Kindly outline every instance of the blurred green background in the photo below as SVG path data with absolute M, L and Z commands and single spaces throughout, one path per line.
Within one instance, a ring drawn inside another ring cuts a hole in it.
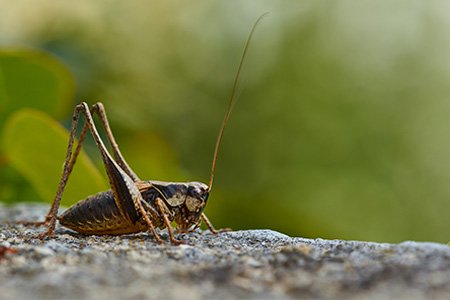
M 216 226 L 236 229 L 269 228 L 297 236 L 396 242 L 409 239 L 448 242 L 450 223 L 450 8 L 447 2 L 437 1 L 86 1 L 0 1 L 0 201 L 11 203 L 22 201 L 52 201 L 62 166 L 73 107 L 80 101 L 104 103 L 121 150 L 140 178 L 174 181 L 207 181 L 215 142 L 247 34 L 257 17 L 267 11 L 271 12 L 256 30 L 239 86 L 239 97 L 226 132 L 217 167 L 215 184 L 206 212 Z M 67 206 L 88 195 L 107 188 L 105 177 L 98 154 L 91 140 L 75 169 L 62 203 Z

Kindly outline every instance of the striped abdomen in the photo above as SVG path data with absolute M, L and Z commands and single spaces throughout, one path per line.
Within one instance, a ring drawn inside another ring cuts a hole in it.
M 98 193 L 78 202 L 67 210 L 58 218 L 61 225 L 81 233 L 88 234 L 98 234 L 96 235 L 108 234 L 112 235 L 134 233 L 147 230 L 145 223 L 138 221 L 134 224 L 123 216 L 120 212 L 114 200 L 114 196 L 112 190 Z

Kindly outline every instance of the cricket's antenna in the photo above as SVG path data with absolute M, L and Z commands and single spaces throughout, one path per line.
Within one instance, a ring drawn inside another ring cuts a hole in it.
M 242 68 L 249 46 L 252 37 L 256 27 L 260 21 L 264 16 L 268 14 L 268 11 L 259 17 L 254 24 L 250 32 L 245 45 L 238 68 L 233 84 L 231 94 L 229 99 L 228 104 L 227 110 L 220 130 L 218 136 L 216 143 L 213 159 L 210 178 L 208 186 L 208 191 L 210 191 L 212 187 L 217 159 L 224 131 L 232 109 L 236 94 L 237 87 Z

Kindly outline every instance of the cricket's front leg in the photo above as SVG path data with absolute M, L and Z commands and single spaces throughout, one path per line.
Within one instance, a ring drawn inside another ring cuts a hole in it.
M 211 222 L 210 221 L 205 214 L 206 213 L 202 213 L 201 216 L 202 219 L 206 224 L 211 233 L 216 234 L 224 232 L 228 232 L 233 230 L 230 228 L 215 229 Z
M 163 202 L 160 198 L 157 198 L 155 202 L 161 215 L 162 216 L 169 235 L 171 242 L 174 245 L 178 245 L 183 244 L 186 242 L 176 239 L 173 232 L 173 227 L 172 229 L 171 223 L 168 217 L 167 217 L 165 204 Z

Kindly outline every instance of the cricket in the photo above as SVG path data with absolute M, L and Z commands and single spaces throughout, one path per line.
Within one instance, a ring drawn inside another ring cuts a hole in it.
M 166 228 L 172 245 L 178 245 L 183 242 L 175 237 L 175 233 L 189 233 L 197 229 L 203 220 L 212 234 L 232 230 L 228 229 L 216 230 L 203 211 L 205 207 L 213 185 L 216 164 L 225 129 L 236 97 L 237 88 L 241 72 L 254 31 L 260 21 L 267 13 L 258 18 L 251 29 L 245 44 L 234 80 L 225 115 L 216 141 L 209 180 L 208 184 L 194 181 L 190 182 L 167 182 L 151 180 L 143 181 L 138 177 L 125 160 L 114 137 L 109 124 L 105 109 L 102 103 L 97 103 L 89 107 L 87 103 L 83 102 L 77 105 L 74 109 L 67 150 L 62 173 L 55 197 L 44 221 L 38 222 L 18 222 L 30 226 L 45 226 L 46 230 L 39 237 L 43 239 L 54 235 L 57 220 L 63 226 L 82 234 L 91 235 L 114 235 L 129 234 L 147 231 L 151 233 L 156 241 L 161 244 L 164 242 L 157 230 Z M 82 147 L 88 130 L 92 135 L 101 156 L 104 165 L 111 189 L 87 197 L 69 208 L 58 216 L 58 211 L 64 190 Z M 100 136 L 93 117 L 98 116 L 112 151 L 112 156 Z M 79 134 L 78 142 L 74 148 L 79 122 L 83 126 Z M 172 222 L 176 224 L 175 230 L 172 226 Z

